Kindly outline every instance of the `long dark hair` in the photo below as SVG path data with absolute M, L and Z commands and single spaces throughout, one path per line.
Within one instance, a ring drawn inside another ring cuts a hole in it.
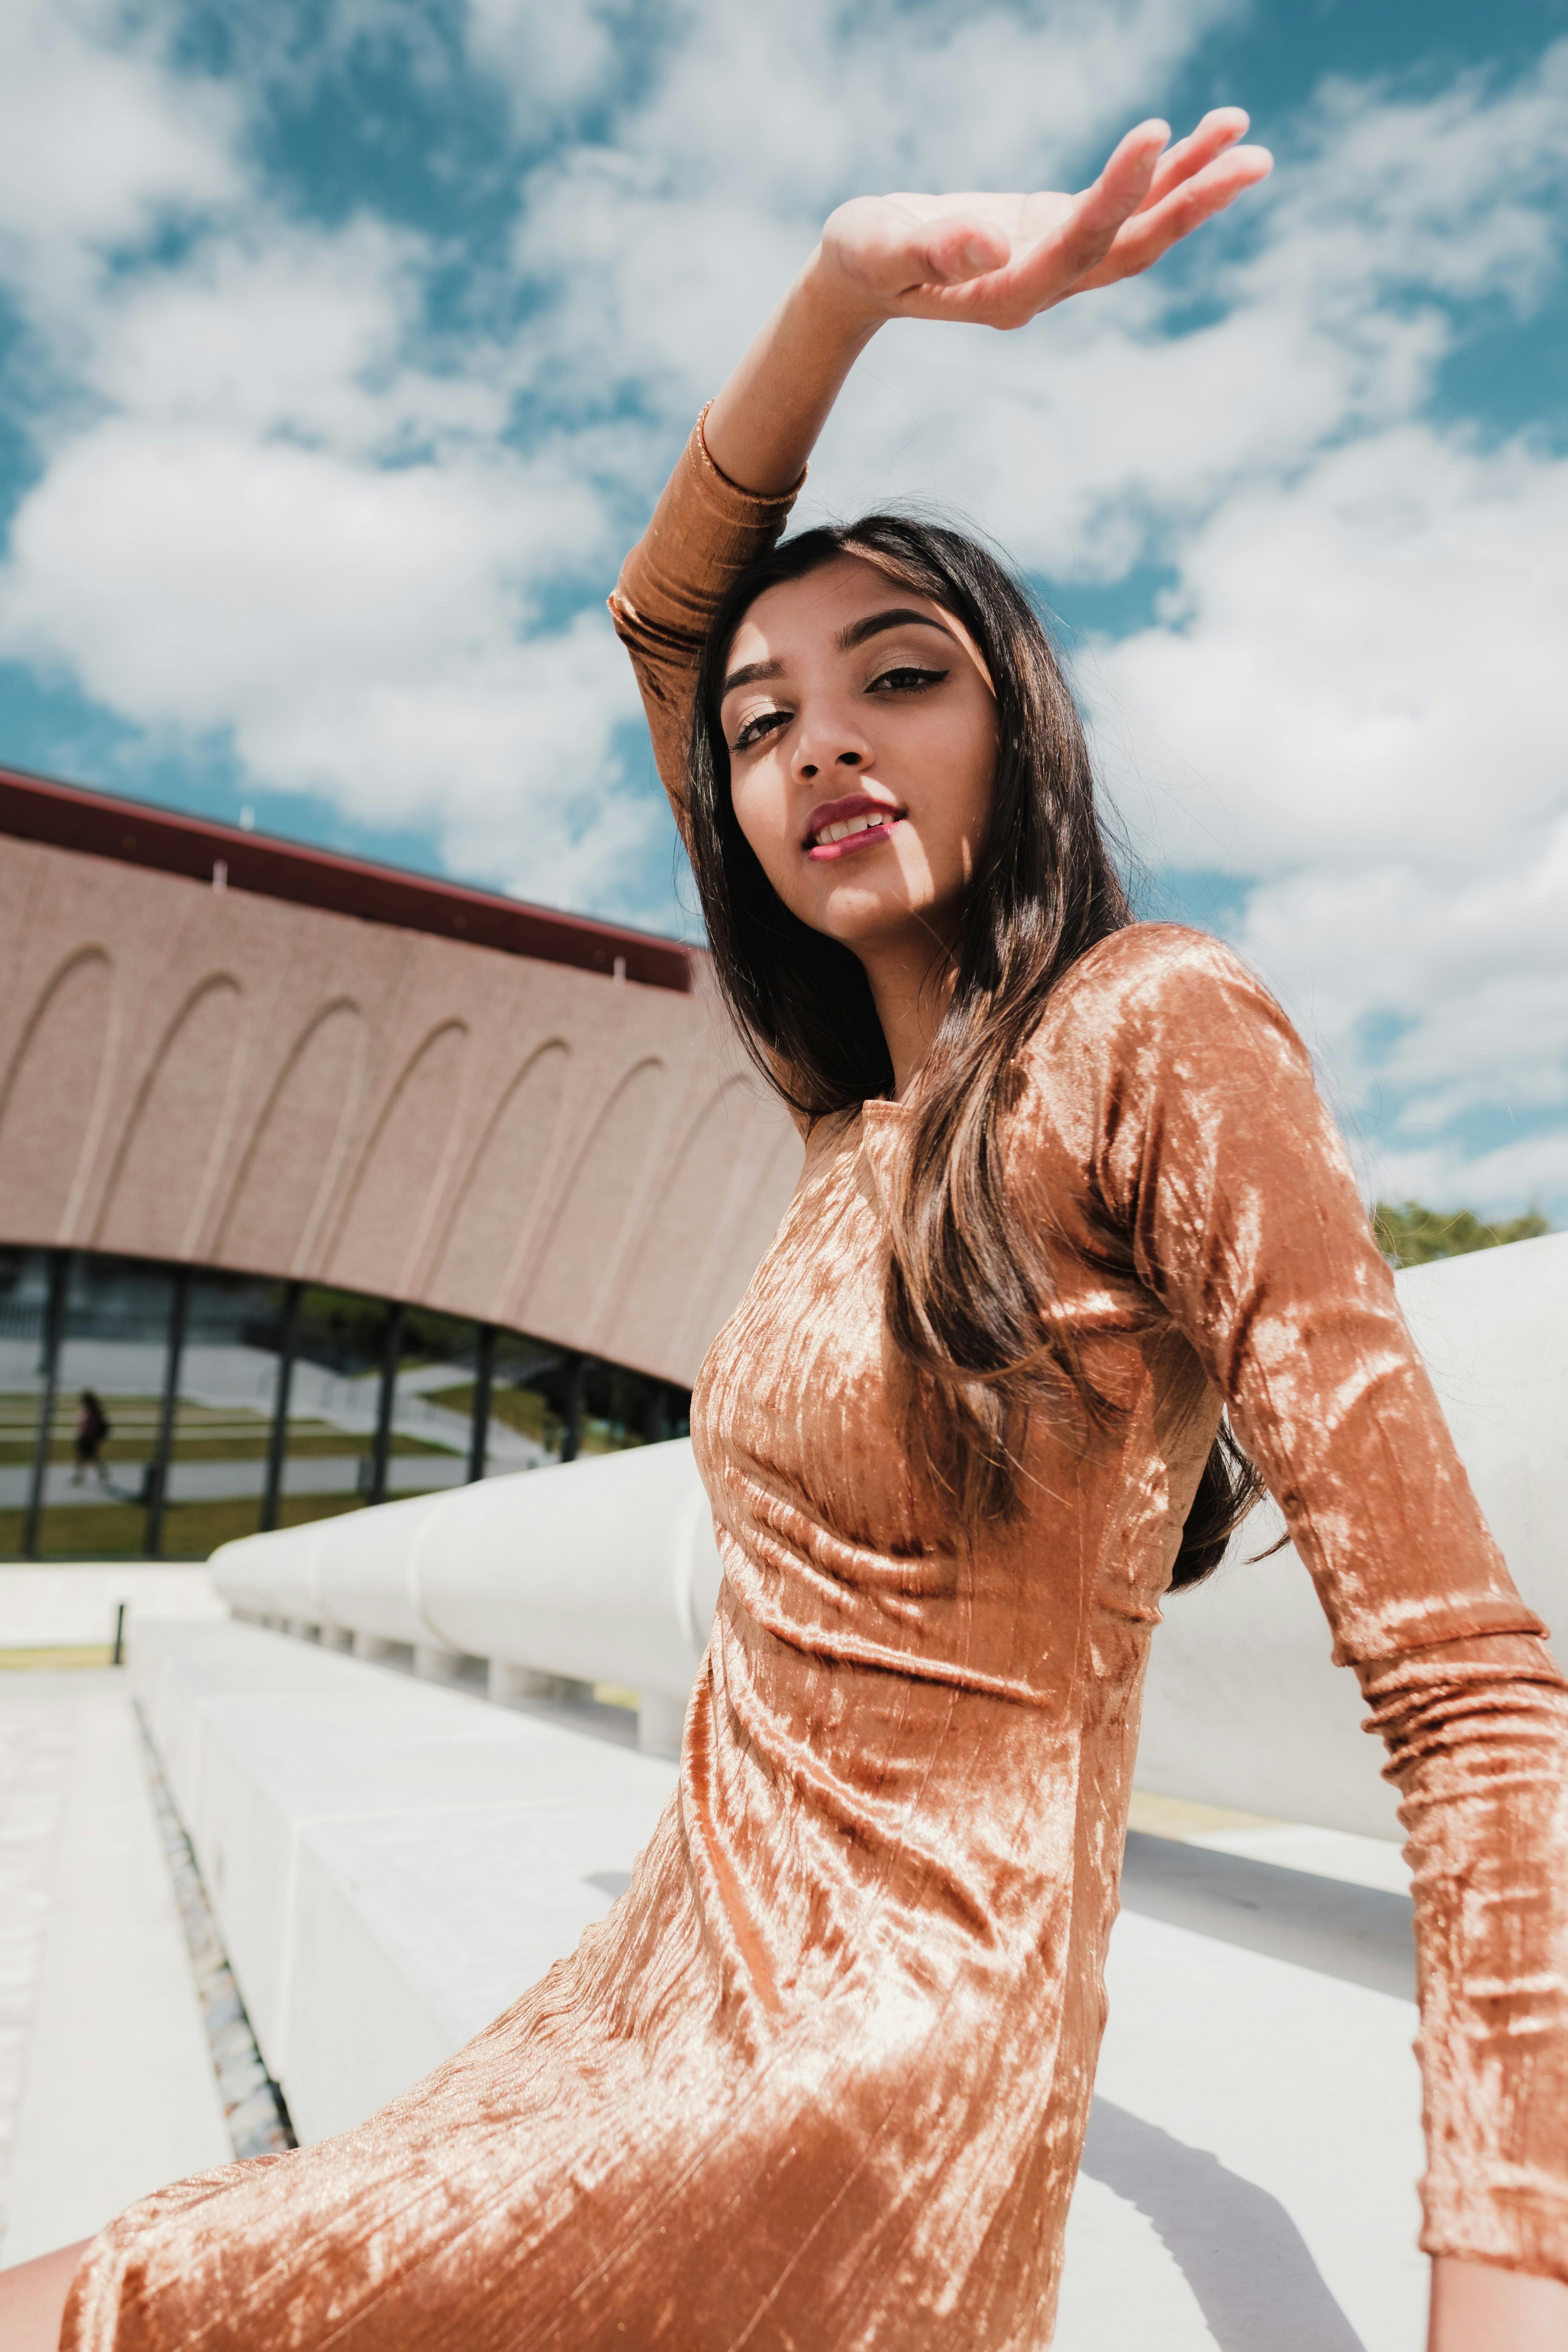
M 894 1207 L 887 1300 L 889 1327 L 911 1375 L 905 1414 L 908 1441 L 971 1522 L 1017 1514 L 1017 1467 L 1030 1412 L 1048 1387 L 1069 1391 L 1092 1420 L 1108 1413 L 1075 1356 L 1041 1239 L 1008 1214 L 1000 1140 L 1023 1047 L 1054 984 L 1093 944 L 1135 919 L 1103 832 L 1082 725 L 1069 688 L 1025 589 L 984 547 L 956 530 L 895 514 L 798 533 L 742 572 L 719 605 L 708 635 L 693 721 L 688 784 L 690 852 L 720 989 L 752 1057 L 769 1082 L 806 1118 L 829 1117 L 891 1089 L 891 1063 L 864 969 L 850 950 L 804 924 L 778 898 L 735 820 L 720 704 L 729 650 L 748 607 L 768 588 L 799 579 L 843 552 L 862 557 L 959 618 L 981 652 L 995 689 L 998 738 L 992 814 L 951 954 L 956 977 L 919 1086 L 905 1192 Z M 1190 1586 L 1217 1565 L 1231 1532 L 1262 1491 L 1256 1469 L 1222 1426 L 1187 1519 L 1172 1583 Z M 933 942 L 932 980 L 948 966 L 948 950 Z

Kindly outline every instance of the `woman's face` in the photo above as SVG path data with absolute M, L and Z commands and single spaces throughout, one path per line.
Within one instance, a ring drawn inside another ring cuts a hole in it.
M 863 559 L 841 554 L 800 580 L 769 589 L 749 608 L 728 655 L 720 718 L 730 751 L 732 802 L 740 826 L 780 898 L 809 926 L 859 953 L 952 938 L 989 819 L 997 740 L 994 697 L 980 651 L 954 615 Z

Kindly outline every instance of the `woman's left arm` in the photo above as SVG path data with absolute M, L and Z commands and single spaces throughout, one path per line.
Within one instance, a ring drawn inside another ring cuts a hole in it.
M 1165 927 L 1110 943 L 1092 1060 L 1100 1076 L 1089 1181 L 1131 1244 L 1139 1278 L 1158 1296 L 1199 1354 L 1281 1507 L 1332 1626 L 1337 1661 L 1353 1665 L 1388 1751 L 1413 1871 L 1427 2153 L 1422 2245 L 1443 2263 L 1433 2309 L 1432 2352 L 1568 2351 L 1568 1691 L 1485 1526 L 1298 1038 L 1264 988 L 1218 942 Z

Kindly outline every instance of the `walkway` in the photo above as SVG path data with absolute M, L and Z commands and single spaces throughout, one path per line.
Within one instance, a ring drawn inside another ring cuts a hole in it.
M 16 2262 L 89 2233 L 133 2199 L 181 2174 L 229 2160 L 232 2149 L 149 1788 L 124 1670 L 0 1673 L 0 2261 Z

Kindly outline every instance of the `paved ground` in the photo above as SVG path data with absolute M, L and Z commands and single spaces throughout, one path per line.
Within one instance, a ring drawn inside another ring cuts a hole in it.
M 229 2159 L 232 2150 L 121 1669 L 0 1674 L 0 2260 L 15 2262 L 90 2232 L 128 2202 L 167 2179 Z
M 1058 2352 L 1420 2352 L 1426 2266 L 1415 2249 L 1415 2181 L 1420 2160 L 1407 1908 L 1397 1854 L 1374 1842 L 1140 1800 L 1109 1969 L 1111 2012 L 1088 2152 L 1070 2221 Z M 0 2196 L 10 2210 L 0 2258 L 13 2260 L 86 2231 L 154 2183 L 228 2158 L 228 2138 L 122 1677 L 110 1672 L 0 1674 Z M 394 1839 L 386 1934 L 427 1935 L 431 1892 L 461 1845 L 447 1814 L 443 1836 L 426 1852 Z M 475 1912 L 471 2031 L 499 2002 L 485 1976 L 490 1914 Z M 318 1680 L 335 1664 L 308 1645 L 286 1645 Z M 429 1689 L 389 1675 L 379 1687 L 425 1706 Z M 496 1828 L 517 1861 L 516 1822 Z M 478 1878 L 495 1891 L 491 1855 Z

